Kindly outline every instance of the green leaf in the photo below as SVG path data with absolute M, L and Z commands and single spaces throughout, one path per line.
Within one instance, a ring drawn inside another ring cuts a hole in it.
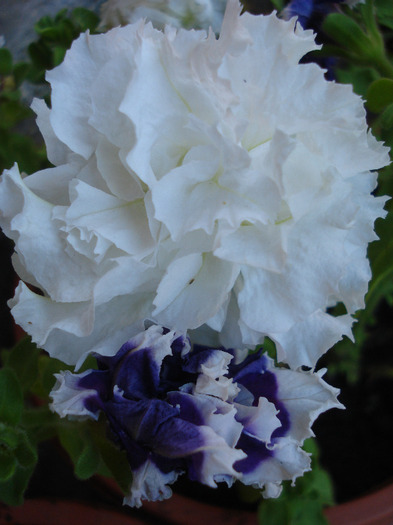
M 93 437 L 89 429 L 89 423 L 80 421 L 72 422 L 68 421 L 58 427 L 58 432 L 61 443 L 70 456 L 74 464 L 75 475 L 81 479 L 87 479 L 97 472 L 99 468 L 100 456 L 95 445 Z
M 288 525 L 328 525 L 328 522 L 323 513 L 320 503 L 316 500 L 309 498 L 298 498 L 298 499 L 291 501 L 289 512 L 289 521 Z
M 15 374 L 13 370 L 8 368 L 4 368 L 0 370 L 0 420 L 11 425 L 17 424 L 20 420 L 23 409 L 23 399 L 22 390 Z
M 18 433 L 18 429 L 15 427 L 7 425 L 3 423 L 0 423 L 0 445 L 1 449 L 10 451 L 14 451 L 17 447 L 19 438 Z
M 42 441 L 47 440 L 53 437 L 57 434 L 57 427 L 59 420 L 57 415 L 51 411 L 47 405 L 40 407 L 26 409 L 22 415 L 21 424 L 26 430 L 30 438 L 34 443 L 38 443 Z
M 51 17 L 49 16 L 43 16 L 38 20 L 34 26 L 34 29 L 36 33 L 40 35 L 40 34 L 48 28 L 51 28 L 53 25 L 53 21 Z
M 15 457 L 11 454 L 7 453 L 0 449 L 0 482 L 6 481 L 12 477 L 15 473 L 17 466 L 17 461 Z
M 393 2 L 390 0 L 374 0 L 377 12 L 378 22 L 383 25 L 393 30 Z
M 22 82 L 26 79 L 30 67 L 28 63 L 21 62 L 16 64 L 15 65 L 13 71 L 14 78 L 16 87 L 19 87 Z
M 263 341 L 263 349 L 272 359 L 276 361 L 277 357 L 277 352 L 275 343 L 269 338 L 265 337 Z
M 367 103 L 368 109 L 376 113 L 380 112 L 387 106 L 393 102 L 393 80 L 386 78 L 382 78 L 374 81 L 369 87 L 367 93 Z
M 11 427 L 0 423 L 0 451 L 14 456 L 18 462 L 18 464 L 24 467 L 29 467 L 35 464 L 38 458 L 36 448 L 31 441 L 26 431 L 20 427 Z
M 91 440 L 85 442 L 84 447 L 81 452 L 75 464 L 75 474 L 78 478 L 83 479 L 88 479 L 98 471 L 100 463 L 100 455 L 94 444 L 95 443 Z
M 284 6 L 285 5 L 284 0 L 271 0 L 271 2 L 277 11 L 280 12 L 283 10 Z
M 62 63 L 64 59 L 67 49 L 66 47 L 59 46 L 55 46 L 53 49 L 53 62 L 54 66 L 56 66 Z
M 380 124 L 383 129 L 386 130 L 392 131 L 393 129 L 393 103 L 386 107 L 381 116 Z
M 81 31 L 89 30 L 92 32 L 96 29 L 98 25 L 100 20 L 98 16 L 93 12 L 87 9 L 80 7 L 73 9 L 71 17 L 74 22 L 80 27 Z
M 52 53 L 50 48 L 42 41 L 41 41 L 31 43 L 28 47 L 28 53 L 32 61 L 34 66 L 40 70 L 51 69 L 52 65 Z
M 36 346 L 29 337 L 26 337 L 17 344 L 8 354 L 6 361 L 6 365 L 14 371 L 24 392 L 28 391 L 37 379 L 38 375 L 38 359 L 41 351 Z
M 26 468 L 17 465 L 17 467 L 11 478 L 6 481 L 0 481 L 0 500 L 6 504 L 11 506 L 15 506 L 23 504 L 23 496 L 25 491 L 27 487 L 31 476 L 34 470 L 34 466 Z
M 20 168 L 21 172 L 30 173 L 49 166 L 43 150 L 38 149 L 31 138 L 4 130 L 0 128 L 0 171 L 6 168 L 10 168 L 16 161 Z
M 335 503 L 334 498 L 333 482 L 329 474 L 324 470 L 320 468 L 314 467 L 311 484 L 313 485 L 313 490 L 317 490 L 318 499 L 322 504 L 330 506 Z
M 21 104 L 18 100 L 14 100 L 13 101 L 11 97 L 5 101 L 4 97 L 0 105 L 0 127 L 7 130 L 15 125 L 19 122 L 29 117 L 33 114 L 31 110 L 27 107 Z
M 54 26 L 49 26 L 43 28 L 38 31 L 40 32 L 37 31 L 42 39 L 48 42 L 58 42 L 61 38 L 61 31 L 58 27 Z
M 12 66 L 13 62 L 11 53 L 8 49 L 4 48 L 0 48 L 0 75 L 8 75 L 12 73 Z
M 357 23 L 351 18 L 343 14 L 337 13 L 332 13 L 325 18 L 322 28 L 324 32 L 345 49 L 349 50 L 359 57 L 369 56 L 371 44 L 370 40 Z
M 54 374 L 58 373 L 62 370 L 73 370 L 73 367 L 67 365 L 61 361 L 54 358 L 51 358 L 45 354 L 41 354 L 38 361 L 39 379 L 33 390 L 35 394 L 43 398 L 48 398 L 49 394 L 51 391 L 56 381 Z
M 105 465 L 114 478 L 124 494 L 128 493 L 132 478 L 131 470 L 127 459 L 125 451 L 121 450 L 117 447 L 107 438 L 105 430 L 104 428 L 99 432 L 94 432 L 94 438 L 101 455 L 102 460 Z
M 67 16 L 68 11 L 67 8 L 63 8 L 57 13 L 55 17 L 54 22 L 57 23 L 65 19 Z
M 36 448 L 31 442 L 26 432 L 21 427 L 12 428 L 0 424 L 0 500 L 9 505 L 20 505 L 23 501 L 23 495 L 36 464 L 38 457 Z
M 260 525 L 290 525 L 289 518 L 289 510 L 287 502 L 281 502 L 278 500 L 263 500 L 259 507 L 258 512 L 258 521 Z
M 379 78 L 377 73 L 374 69 L 367 67 L 362 67 L 350 64 L 346 69 L 341 69 L 337 68 L 335 71 L 337 80 L 340 83 L 348 84 L 352 84 L 354 92 L 359 95 L 365 97 L 370 84 Z
M 79 31 L 77 30 L 69 19 L 65 19 L 60 22 L 58 26 L 61 36 L 58 43 L 62 46 L 68 49 L 71 45 L 72 41 L 79 35 Z
M 38 459 L 37 449 L 31 442 L 27 434 L 23 429 L 19 429 L 19 436 L 18 444 L 15 450 L 15 456 L 20 466 L 27 468 L 31 467 L 35 465 Z
M 333 486 L 328 473 L 321 468 L 318 462 L 318 456 L 319 452 L 316 440 L 312 439 L 307 439 L 304 444 L 304 450 L 312 454 L 312 470 L 306 473 L 301 477 L 296 480 L 296 486 L 293 487 L 284 481 L 282 495 L 277 500 L 264 500 L 261 504 L 259 510 L 259 521 L 261 525 L 328 525 L 323 512 L 324 506 L 333 504 Z

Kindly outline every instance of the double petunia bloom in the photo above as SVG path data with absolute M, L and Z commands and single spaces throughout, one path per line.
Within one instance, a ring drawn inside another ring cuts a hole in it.
M 219 39 L 203 31 L 176 30 L 168 26 L 162 33 L 143 21 L 99 35 L 84 34 L 75 42 L 61 65 L 46 74 L 52 87 L 51 110 L 40 100 L 33 103 L 53 167 L 22 178 L 16 166 L 4 173 L 0 187 L 1 226 L 16 245 L 14 264 L 22 279 L 42 290 L 41 296 L 21 282 L 12 301 L 14 317 L 40 347 L 69 364 L 81 363 L 90 351 L 108 355 L 143 328 L 145 319 L 181 332 L 188 330 L 193 342 L 246 349 L 261 343 L 267 335 L 277 343 L 279 359 L 294 368 L 304 365 L 313 367 L 320 355 L 344 335 L 351 336 L 352 314 L 363 305 L 370 274 L 366 253 L 368 242 L 376 238 L 373 228 L 374 219 L 384 215 L 384 199 L 370 195 L 377 182 L 374 170 L 388 163 L 388 150 L 368 133 L 362 101 L 347 86 L 325 81 L 322 70 L 314 64 L 298 64 L 303 55 L 316 47 L 313 33 L 275 16 L 241 15 L 238 0 L 229 0 Z M 325 309 L 341 301 L 348 312 L 340 317 L 330 316 Z
M 235 480 L 265 489 L 265 496 L 279 496 L 281 480 L 298 478 L 310 465 L 309 456 L 301 448 L 304 439 L 312 435 L 311 425 L 318 415 L 329 408 L 342 406 L 336 400 L 337 391 L 322 380 L 321 374 L 309 373 L 274 367 L 272 360 L 258 351 L 239 364 L 234 363 L 234 350 L 195 346 L 191 349 L 190 341 L 183 335 L 154 325 L 126 342 L 113 357 L 96 356 L 100 369 L 86 371 L 78 375 L 67 371 L 57 375 L 57 382 L 51 395 L 53 399 L 52 409 L 62 416 L 98 419 L 101 412 L 105 414 L 113 440 L 126 451 L 133 477 L 130 493 L 125 499 L 126 504 L 140 507 L 142 500 L 158 500 L 170 497 L 171 491 L 168 485 L 174 482 L 185 471 L 190 479 L 215 487 L 217 482 L 225 481 L 229 486 Z

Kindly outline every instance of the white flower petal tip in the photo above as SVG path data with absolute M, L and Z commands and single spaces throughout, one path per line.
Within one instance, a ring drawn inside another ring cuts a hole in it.
M 319 357 L 344 335 L 349 336 L 353 313 L 362 307 L 371 275 L 367 257 L 367 244 L 375 239 L 374 220 L 385 215 L 383 198 L 374 198 L 375 170 L 389 163 L 388 149 L 369 135 L 362 100 L 346 86 L 326 81 L 322 70 L 315 65 L 298 63 L 305 53 L 317 48 L 312 33 L 274 15 L 256 16 L 242 12 L 238 0 L 228 0 L 219 39 L 206 31 L 157 30 L 143 20 L 99 35 L 81 35 L 67 53 L 64 62 L 46 76 L 52 87 L 51 108 L 36 100 L 33 106 L 54 167 L 21 178 L 16 167 L 4 172 L 0 186 L 0 226 L 16 243 L 15 267 L 23 280 L 41 289 L 43 296 L 18 290 L 12 305 L 16 319 L 41 347 L 69 364 L 80 364 L 90 351 L 112 356 L 121 343 L 141 331 L 146 320 L 180 331 L 192 330 L 193 341 L 206 343 L 242 349 L 261 344 L 266 336 L 276 341 L 280 358 L 294 368 L 315 365 Z M 334 319 L 326 309 L 341 301 L 347 314 Z M 202 1 L 194 3 L 203 7 L 211 4 Z
M 86 406 L 86 400 L 97 395 L 97 390 L 78 387 L 79 380 L 89 374 L 90 370 L 79 375 L 75 375 L 68 371 L 63 371 L 58 374 L 55 374 L 56 382 L 50 394 L 52 402 L 49 406 L 52 411 L 57 413 L 61 418 L 68 417 L 78 419 L 98 419 L 98 413 L 91 412 Z
M 168 499 L 172 496 L 172 489 L 167 485 L 174 483 L 180 474 L 173 471 L 164 474 L 152 461 L 148 460 L 138 469 L 133 471 L 133 480 L 130 490 L 130 494 L 123 499 L 123 505 L 127 505 L 133 507 L 141 507 L 143 501 L 160 501 Z
M 265 484 L 264 489 L 262 492 L 262 496 L 266 499 L 273 498 L 273 499 L 277 499 L 281 494 L 282 490 L 282 486 L 278 484 L 269 482 Z

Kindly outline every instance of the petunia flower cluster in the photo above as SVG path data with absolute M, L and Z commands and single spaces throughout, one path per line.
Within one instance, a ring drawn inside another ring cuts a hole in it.
M 113 440 L 126 451 L 133 478 L 129 494 L 123 502 L 132 506 L 140 506 L 143 500 L 161 500 L 172 496 L 169 486 L 185 471 L 189 478 L 213 487 L 219 482 L 225 482 L 230 486 L 235 480 L 264 489 L 265 497 L 277 497 L 280 492 L 281 481 L 287 479 L 294 480 L 310 467 L 310 458 L 301 448 L 303 441 L 313 434 L 310 427 L 317 416 L 329 408 L 341 406 L 336 399 L 337 390 L 327 385 L 319 374 L 274 367 L 271 359 L 260 352 L 252 354 L 239 364 L 233 364 L 233 350 L 190 345 L 190 341 L 184 335 L 154 325 L 126 342 L 113 357 L 97 356 L 99 369 L 76 374 L 66 371 L 57 375 L 57 382 L 51 394 L 53 400 L 52 407 L 61 417 L 88 418 L 97 419 L 102 412 L 107 420 Z
M 387 149 L 368 132 L 362 101 L 346 86 L 325 81 L 322 70 L 314 64 L 298 64 L 304 54 L 316 48 L 313 33 L 275 16 L 242 15 L 238 0 L 229 0 L 219 39 L 212 32 L 177 30 L 168 26 L 163 33 L 142 21 L 98 35 L 83 34 L 73 45 L 61 65 L 46 74 L 52 88 L 51 109 L 41 99 L 32 103 L 53 167 L 24 177 L 16 166 L 4 172 L 0 186 L 1 227 L 15 242 L 14 266 L 23 280 L 41 290 L 37 293 L 21 281 L 11 302 L 14 317 L 42 349 L 69 364 L 81 363 L 90 352 L 111 356 L 122 343 L 142 330 L 146 320 L 189 334 L 194 343 L 248 349 L 270 337 L 277 345 L 279 359 L 293 367 L 314 367 L 318 357 L 344 335 L 351 336 L 352 314 L 363 305 L 370 274 L 366 253 L 368 242 L 376 238 L 373 227 L 375 219 L 382 216 L 385 199 L 372 196 L 377 181 L 374 170 L 389 163 Z M 348 312 L 336 318 L 326 310 L 340 301 Z

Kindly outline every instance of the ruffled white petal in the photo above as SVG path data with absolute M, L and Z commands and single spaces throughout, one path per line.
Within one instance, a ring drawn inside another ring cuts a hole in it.
M 114 355 L 125 341 L 142 330 L 144 326 L 143 320 L 149 317 L 149 306 L 151 299 L 147 294 L 121 295 L 92 311 L 90 303 L 56 303 L 47 298 L 31 292 L 22 282 L 17 288 L 15 297 L 9 302 L 14 317 L 17 323 L 32 336 L 33 341 L 40 347 L 45 349 L 51 356 L 59 359 L 68 364 L 81 365 L 88 354 L 93 351 L 105 355 Z
M 78 381 L 90 373 L 90 369 L 81 374 L 75 375 L 68 371 L 62 371 L 58 374 L 55 374 L 56 382 L 50 394 L 52 402 L 49 406 L 52 411 L 57 413 L 62 418 L 67 416 L 73 418 L 84 419 L 89 418 L 98 420 L 99 412 L 93 412 L 86 408 L 85 403 L 86 400 L 97 395 L 96 389 L 85 389 L 78 387 Z
M 269 402 L 266 398 L 260 397 L 257 406 L 248 406 L 245 404 L 235 403 L 238 420 L 242 422 L 244 428 L 247 433 L 268 444 L 270 443 L 272 434 L 277 428 L 281 427 L 281 422 L 277 417 L 278 411 L 273 403 Z
M 306 319 L 296 324 L 286 332 L 280 333 L 271 333 L 270 337 L 275 341 L 277 350 L 277 356 L 278 360 L 287 362 L 291 367 L 295 369 L 301 366 L 305 366 L 313 368 L 319 357 L 323 354 L 345 335 L 349 338 L 353 339 L 351 327 L 353 323 L 353 318 L 349 315 L 344 315 L 336 317 L 331 316 L 321 310 L 317 310 Z
M 237 461 L 245 458 L 246 454 L 242 451 L 229 446 L 224 439 L 220 436 L 209 426 L 200 426 L 200 433 L 204 440 L 204 445 L 198 450 L 194 452 L 202 452 L 202 464 L 198 466 L 198 481 L 212 487 L 216 487 L 216 481 L 221 481 L 224 476 L 237 479 L 242 476 L 234 469 L 233 464 Z
M 53 205 L 34 194 L 27 186 L 19 173 L 18 169 L 15 165 L 11 170 L 7 170 L 3 173 L 0 183 L 1 187 L 0 192 L 1 225 L 5 233 L 16 242 L 19 259 L 30 273 L 34 275 L 35 280 L 53 299 L 63 301 L 82 301 L 91 297 L 92 291 L 96 278 L 90 267 L 89 263 L 77 257 L 70 257 L 65 251 L 61 233 L 52 220 Z
M 303 444 L 304 440 L 314 435 L 311 429 L 311 426 L 317 417 L 323 412 L 332 408 L 345 408 L 340 402 L 338 402 L 337 397 L 339 390 L 327 384 L 322 378 L 324 371 L 322 370 L 317 373 L 296 372 L 291 370 L 281 369 L 277 369 L 274 371 L 278 384 L 278 394 L 279 398 L 284 404 L 289 414 L 290 424 L 289 437 L 295 440 L 298 444 Z
M 305 472 L 310 470 L 311 461 L 309 455 L 301 449 L 299 445 L 288 438 L 279 440 L 273 448 L 273 456 L 263 461 L 253 471 L 243 475 L 242 480 L 243 484 L 251 485 L 262 488 L 267 484 L 271 488 L 271 484 L 278 485 L 284 480 L 290 480 L 294 481 Z
M 154 462 L 148 459 L 137 469 L 133 471 L 133 479 L 130 490 L 130 494 L 123 499 L 123 504 L 133 507 L 142 507 L 142 500 L 153 501 L 161 501 L 170 498 L 172 495 L 172 491 L 168 485 L 174 483 L 178 477 L 180 473 L 173 471 L 164 474 L 154 463 Z
M 239 0 L 229 0 L 219 39 L 211 32 L 178 30 L 168 26 L 163 32 L 142 21 L 98 35 L 83 34 L 74 42 L 63 63 L 46 75 L 52 87 L 51 108 L 36 100 L 33 104 L 53 167 L 22 178 L 16 167 L 5 172 L 0 187 L 0 225 L 16 244 L 15 266 L 23 279 L 41 289 L 43 297 L 19 288 L 12 304 L 16 318 L 40 346 L 68 363 L 80 362 L 91 350 L 112 356 L 120 343 L 139 331 L 145 319 L 178 330 L 195 330 L 192 335 L 211 345 L 220 343 L 239 350 L 262 343 L 266 335 L 276 341 L 280 358 L 294 368 L 304 365 L 314 367 L 319 357 L 344 335 L 350 336 L 351 316 L 363 305 L 370 274 L 366 244 L 375 239 L 374 220 L 384 216 L 384 199 L 371 196 L 377 180 L 372 171 L 389 163 L 388 150 L 368 133 L 362 101 L 348 87 L 325 81 L 323 71 L 314 64 L 298 64 L 304 54 L 317 48 L 313 34 L 290 22 L 271 16 L 242 15 Z M 325 310 L 340 301 L 347 309 L 345 317 L 333 318 Z M 181 13 L 186 3 L 175 1 Z

